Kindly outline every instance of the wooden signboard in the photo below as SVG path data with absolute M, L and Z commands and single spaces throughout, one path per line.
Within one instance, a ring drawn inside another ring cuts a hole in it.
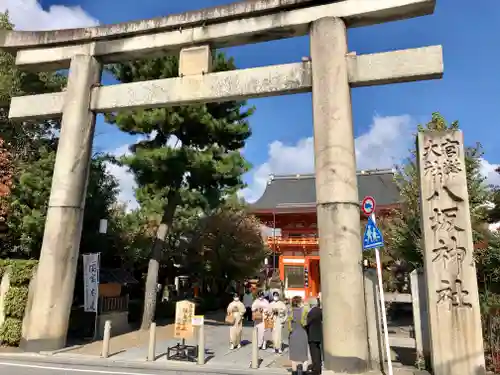
M 193 326 L 192 322 L 195 312 L 195 304 L 191 302 L 184 300 L 176 303 L 175 325 L 174 328 L 174 337 L 178 339 L 187 339 L 193 337 Z

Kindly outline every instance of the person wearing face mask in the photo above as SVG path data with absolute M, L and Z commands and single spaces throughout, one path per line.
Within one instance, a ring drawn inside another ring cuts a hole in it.
M 258 293 L 258 298 L 253 302 L 252 307 L 253 319 L 257 328 L 258 342 L 258 347 L 264 350 L 266 349 L 265 334 L 265 323 L 264 318 L 266 317 L 263 315 L 269 311 L 269 302 L 264 298 L 264 294 L 261 290 Z
M 273 347 L 276 353 L 282 354 L 282 337 L 283 327 L 287 319 L 287 307 L 284 302 L 280 300 L 280 296 L 278 292 L 273 292 L 273 300 L 269 306 L 272 316 L 273 323 L 272 334 Z
M 245 307 L 240 300 L 239 296 L 235 293 L 233 296 L 233 301 L 228 305 L 227 310 L 226 322 L 231 324 L 230 331 L 230 349 L 241 348 L 241 341 L 243 326 L 243 319 L 245 312 Z
M 308 360 L 308 337 L 305 328 L 307 321 L 308 309 L 304 306 L 302 298 L 299 296 L 292 297 L 291 307 L 288 318 L 289 342 L 289 358 L 292 363 L 292 375 L 297 375 L 304 367 Z

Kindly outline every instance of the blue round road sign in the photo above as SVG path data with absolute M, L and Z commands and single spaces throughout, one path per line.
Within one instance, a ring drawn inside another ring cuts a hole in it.
M 370 196 L 366 196 L 363 200 L 361 206 L 361 208 L 364 214 L 368 216 L 370 216 L 375 210 L 376 203 L 375 202 L 374 198 Z

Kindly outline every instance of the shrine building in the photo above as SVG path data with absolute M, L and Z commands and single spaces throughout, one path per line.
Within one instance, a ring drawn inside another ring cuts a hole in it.
M 270 233 L 265 236 L 269 247 L 273 250 L 273 255 L 268 261 L 269 266 L 273 268 L 279 268 L 279 275 L 285 286 L 285 297 L 301 296 L 305 298 L 318 295 L 321 289 L 317 226 L 315 178 L 311 173 L 307 175 L 292 175 L 270 176 L 266 189 L 260 199 L 250 205 L 251 212 L 268 228 Z M 360 202 L 366 196 L 372 196 L 376 202 L 376 213 L 378 217 L 391 214 L 392 209 L 399 207 L 400 194 L 396 184 L 393 179 L 395 173 L 391 170 L 370 170 L 368 171 L 359 171 L 357 175 Z M 361 213 L 361 217 L 363 228 L 367 218 Z

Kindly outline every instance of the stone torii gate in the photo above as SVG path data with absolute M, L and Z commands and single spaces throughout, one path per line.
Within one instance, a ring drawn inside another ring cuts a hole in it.
M 323 308 L 325 369 L 338 372 L 361 373 L 367 370 L 369 356 L 367 339 L 360 230 L 360 223 L 350 88 L 440 78 L 443 72 L 442 49 L 436 46 L 357 56 L 348 52 L 346 28 L 364 26 L 432 14 L 436 0 L 363 0 L 323 1 L 321 6 L 315 0 L 252 0 L 208 9 L 135 22 L 81 29 L 38 32 L 0 32 L 0 49 L 16 54 L 16 63 L 21 69 L 44 71 L 69 68 L 67 91 L 12 98 L 9 118 L 20 120 L 36 119 L 62 116 L 62 124 L 41 254 L 30 312 L 23 338 L 27 350 L 52 350 L 64 347 L 74 287 L 89 165 L 95 124 L 95 114 L 119 110 L 160 107 L 274 96 L 312 91 L 313 105 L 318 226 L 319 230 Z M 310 34 L 311 61 L 215 73 L 211 73 L 211 51 L 216 48 L 301 36 Z M 103 64 L 168 54 L 180 55 L 179 78 L 174 78 L 99 87 Z

